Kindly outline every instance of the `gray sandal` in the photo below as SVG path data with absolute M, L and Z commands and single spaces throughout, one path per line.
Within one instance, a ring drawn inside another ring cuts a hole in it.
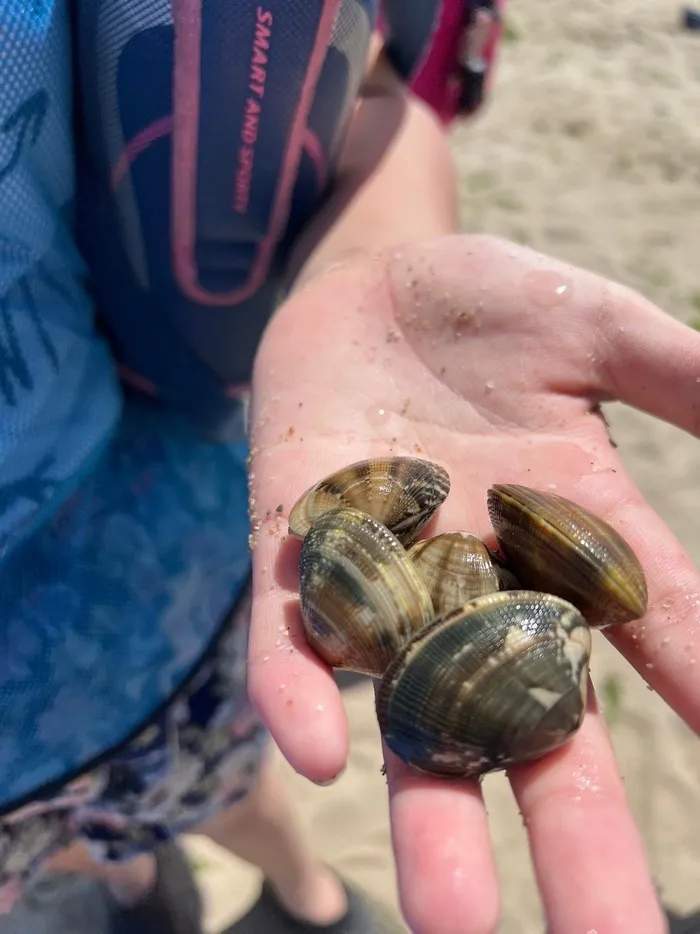
M 157 864 L 157 878 L 153 890 L 143 901 L 131 908 L 125 908 L 115 900 L 105 885 L 90 878 L 69 873 L 41 876 L 29 888 L 23 898 L 8 915 L 0 918 L 0 934 L 202 934 L 202 904 L 193 873 L 183 852 L 173 841 L 160 845 L 155 852 Z
M 265 881 L 258 900 L 247 914 L 227 930 L 226 934 L 303 934 L 405 934 L 406 929 L 391 917 L 384 908 L 376 904 L 364 893 L 341 878 L 339 880 L 345 891 L 349 908 L 343 917 L 331 925 L 315 925 L 295 917 L 280 903 L 274 890 L 269 882 Z
M 119 905 L 107 891 L 106 896 L 111 903 L 109 914 L 109 934 L 202 934 L 203 908 L 201 896 L 192 870 L 184 852 L 172 841 L 159 846 L 155 851 L 157 873 L 155 886 L 148 896 L 135 906 L 127 908 Z

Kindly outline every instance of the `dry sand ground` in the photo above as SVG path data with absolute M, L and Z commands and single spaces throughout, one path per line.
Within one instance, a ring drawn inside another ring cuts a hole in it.
M 463 183 L 464 229 L 498 233 L 628 283 L 683 320 L 700 319 L 700 35 L 680 33 L 674 0 L 580 0 L 576 3 L 527 0 L 511 11 L 512 35 L 505 48 L 489 109 L 477 123 L 455 133 L 454 148 Z M 631 804 L 640 823 L 665 904 L 681 915 L 700 910 L 700 743 L 601 639 L 595 652 L 594 679 L 602 697 Z M 352 728 L 352 750 L 348 771 L 335 787 L 319 790 L 281 766 L 316 847 L 324 857 L 387 903 L 395 904 L 394 872 L 389 843 L 385 787 L 369 686 L 361 685 L 346 693 Z M 700 443 L 643 415 L 614 405 L 609 414 L 620 451 L 637 484 L 694 556 L 700 562 Z M 528 934 L 544 930 L 523 829 L 505 781 L 497 775 L 484 783 L 503 881 L 503 934 Z M 259 880 L 249 869 L 196 840 L 191 843 L 208 897 L 210 931 L 217 931 L 240 916 L 255 897 Z

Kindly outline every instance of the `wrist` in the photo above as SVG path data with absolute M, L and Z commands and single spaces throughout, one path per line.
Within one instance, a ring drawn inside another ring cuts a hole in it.
M 458 227 L 456 174 L 444 129 L 431 111 L 398 84 L 393 90 L 360 100 L 348 135 L 333 194 L 298 243 L 291 260 L 289 271 L 294 290 L 333 266 L 411 241 L 434 238 L 455 233 Z

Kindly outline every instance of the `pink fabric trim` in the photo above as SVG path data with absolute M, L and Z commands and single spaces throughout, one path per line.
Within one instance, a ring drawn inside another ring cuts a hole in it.
M 234 384 L 226 388 L 225 395 L 227 398 L 235 400 L 239 399 L 250 392 L 251 386 L 249 383 L 243 383 L 239 384 Z
M 455 65 L 460 55 L 463 33 L 464 0 L 443 0 L 440 12 L 424 58 L 415 70 L 410 86 L 413 93 L 426 102 L 446 125 L 451 123 L 458 114 L 458 103 L 459 89 L 451 79 Z M 494 65 L 502 34 L 502 26 L 497 24 L 484 52 L 490 66 Z M 490 68 L 484 93 L 488 92 L 493 76 L 493 67 Z M 506 0 L 499 0 L 498 6 L 502 15 L 506 7 Z
M 172 0 L 175 32 L 173 177 L 173 212 L 172 247 L 175 276 L 182 293 L 204 306 L 219 307 L 242 302 L 254 295 L 264 281 L 271 257 L 285 223 L 303 146 L 307 121 L 320 71 L 326 56 L 331 33 L 341 0 L 326 0 L 289 140 L 289 144 L 276 192 L 269 229 L 259 246 L 254 264 L 247 282 L 242 286 L 227 293 L 216 294 L 207 291 L 199 285 L 194 255 L 196 199 L 197 143 L 199 116 L 201 30 L 201 0 Z
M 158 390 L 153 382 L 142 376 L 125 365 L 120 365 L 118 368 L 119 375 L 124 382 L 139 390 L 145 394 L 155 397 L 159 396 Z
M 314 167 L 319 183 L 324 181 L 327 169 L 325 157 L 321 144 L 317 136 L 311 129 L 307 127 L 304 134 L 304 150 L 313 162 Z
M 463 31 L 464 0 L 443 0 L 440 12 L 424 56 L 414 73 L 410 86 L 412 91 L 423 100 L 446 122 L 454 115 L 453 101 L 447 91 L 447 81 L 452 72 L 460 51 Z
M 127 143 L 123 152 L 112 168 L 111 177 L 111 185 L 113 190 L 117 188 L 128 172 L 132 163 L 156 141 L 172 132 L 173 128 L 173 117 L 169 115 L 156 121 L 141 131 Z

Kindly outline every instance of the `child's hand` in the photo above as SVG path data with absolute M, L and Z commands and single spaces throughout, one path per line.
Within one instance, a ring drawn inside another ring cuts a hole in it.
M 258 356 L 254 386 L 252 488 L 254 514 L 260 519 L 254 558 L 254 603 L 249 682 L 253 698 L 285 756 L 300 773 L 320 783 L 340 773 L 347 755 L 347 726 L 341 698 L 328 668 L 305 646 L 295 585 L 298 544 L 285 538 L 287 513 L 299 495 L 322 476 L 353 461 L 374 455 L 417 454 L 447 467 L 453 490 L 438 515 L 437 530 L 463 529 L 487 535 L 486 489 L 496 481 L 555 489 L 605 518 L 623 534 L 643 562 L 649 585 L 650 610 L 644 620 L 606 633 L 639 673 L 696 730 L 700 725 L 700 681 L 688 661 L 700 656 L 700 577 L 687 555 L 626 476 L 597 407 L 601 401 L 619 399 L 698 435 L 700 423 L 700 336 L 625 288 L 516 246 L 489 238 L 454 236 L 338 267 L 308 284 L 281 309 L 269 329 Z M 640 838 L 630 812 L 603 720 L 593 700 L 581 730 L 565 748 L 536 763 L 512 769 L 509 776 L 525 821 L 550 929 L 555 934 L 662 934 L 666 929 Z M 498 893 L 486 816 L 478 783 L 451 784 L 416 775 L 388 756 L 393 836 L 403 908 L 417 934 L 473 934 L 497 930 Z

